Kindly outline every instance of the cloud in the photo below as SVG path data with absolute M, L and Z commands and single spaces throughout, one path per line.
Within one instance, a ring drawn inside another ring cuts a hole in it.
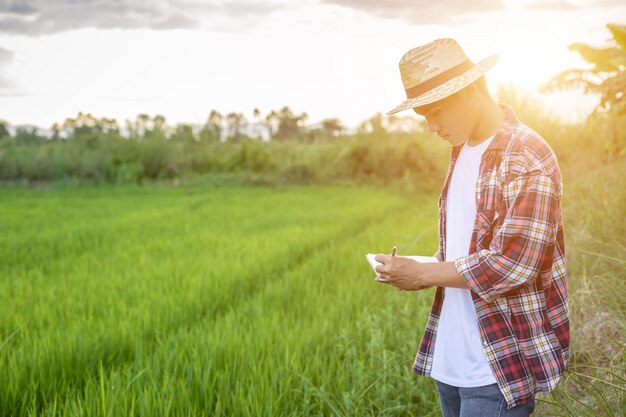
M 534 10 L 563 11 L 578 10 L 582 9 L 599 8 L 604 8 L 623 7 L 624 3 L 623 0 L 594 0 L 583 3 L 578 1 L 560 0 L 549 0 L 545 1 L 541 1 L 529 4 L 524 8 Z
M 608 8 L 619 7 L 624 7 L 625 5 L 623 0 L 596 0 L 595 2 L 594 0 L 592 7 L 604 7 Z
M 434 1 L 430 0 L 390 0 L 386 1 L 376 0 L 321 0 L 322 3 L 339 5 L 367 12 L 374 15 L 386 18 L 400 18 L 412 23 L 422 24 L 441 23 L 449 23 L 462 20 L 467 15 L 471 13 L 502 10 L 504 6 L 501 0 L 477 0 L 473 1 L 461 0 Z
M 3 64 L 8 63 L 10 63 L 14 58 L 15 52 L 1 47 L 0 48 L 0 68 Z
M 578 9 L 583 6 L 572 3 L 566 0 L 554 0 L 552 1 L 543 1 L 536 3 L 529 4 L 525 9 L 534 10 L 542 10 L 561 11 L 574 10 Z
M 0 96 L 11 95 L 12 84 L 9 79 L 5 76 L 4 72 L 4 68 L 13 61 L 15 53 L 13 51 L 0 47 Z
M 0 0 L 0 32 L 34 36 L 55 33 L 84 28 L 111 29 L 115 28 L 128 29 L 136 29 L 143 28 L 159 30 L 178 29 L 191 29 L 204 26 L 214 20 L 220 20 L 223 25 L 223 19 L 260 18 L 274 11 L 292 7 L 277 0 L 270 1 L 254 0 L 214 0 L 210 1 L 194 0 L 164 0 L 160 1 L 138 0 Z
M 18 86 L 16 82 L 6 75 L 6 68 L 11 65 L 15 58 L 15 52 L 4 48 L 0 47 L 0 96 L 9 96 L 22 95 L 23 93 Z

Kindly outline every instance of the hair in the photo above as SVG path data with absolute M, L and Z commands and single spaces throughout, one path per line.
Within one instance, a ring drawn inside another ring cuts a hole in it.
M 488 89 L 485 75 L 483 75 L 465 87 L 458 91 L 453 94 L 454 95 L 458 95 L 470 88 L 473 85 L 475 85 L 480 93 L 487 97 L 491 97 L 491 95 Z
M 483 93 L 488 95 L 490 94 L 488 89 L 485 75 L 483 73 L 483 75 L 473 82 L 472 84 L 476 85 L 477 88 Z

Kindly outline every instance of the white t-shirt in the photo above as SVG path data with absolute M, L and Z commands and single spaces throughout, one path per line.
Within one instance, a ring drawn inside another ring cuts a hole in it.
M 489 365 L 480 336 L 475 308 L 469 289 L 445 287 L 444 300 L 441 312 L 436 336 L 431 377 L 449 385 L 460 387 L 473 387 L 487 385 L 497 382 Z M 475 146 L 469 146 L 466 141 L 462 147 L 455 164 L 448 188 L 446 211 L 446 261 L 453 261 L 460 257 L 468 255 L 476 212 L 475 191 L 482 154 L 494 137 L 494 135 Z

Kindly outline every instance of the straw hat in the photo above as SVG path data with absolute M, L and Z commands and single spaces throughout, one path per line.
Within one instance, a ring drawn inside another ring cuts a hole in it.
M 410 50 L 400 59 L 399 66 L 402 80 L 407 97 L 401 104 L 387 113 L 389 115 L 408 109 L 429 104 L 442 99 L 464 88 L 483 75 L 496 64 L 499 55 L 493 55 L 475 64 L 468 58 L 455 39 L 445 38 L 435 40 L 429 43 Z

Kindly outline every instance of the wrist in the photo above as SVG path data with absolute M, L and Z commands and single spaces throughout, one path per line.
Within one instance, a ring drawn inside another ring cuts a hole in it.
M 429 287 L 437 285 L 437 278 L 442 262 L 433 262 L 425 265 L 428 267 L 423 268 L 423 272 L 419 275 L 418 284 L 423 287 Z
M 466 281 L 459 273 L 456 268 L 454 261 L 447 261 L 445 262 L 433 262 L 432 267 L 427 269 L 422 278 L 422 285 L 459 288 L 469 289 L 470 288 Z

